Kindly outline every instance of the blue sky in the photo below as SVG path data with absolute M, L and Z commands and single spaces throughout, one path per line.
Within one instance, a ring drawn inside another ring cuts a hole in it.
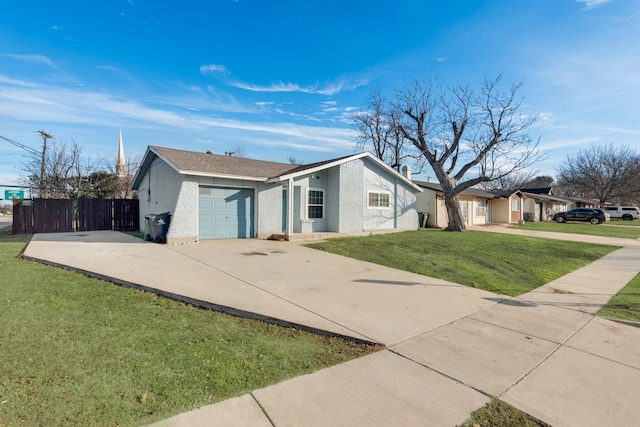
M 434 75 L 449 85 L 472 84 L 501 75 L 507 84 L 523 81 L 523 114 L 540 114 L 540 119 L 530 133 L 549 155 L 535 169 L 552 176 L 561 159 L 591 144 L 622 144 L 640 150 L 640 3 L 635 0 L 493 0 L 482 1 L 412 0 L 353 2 L 326 0 L 184 0 L 178 3 L 159 0 L 63 1 L 0 1 L 0 135 L 40 150 L 43 139 L 34 131 L 43 130 L 66 142 L 77 140 L 87 155 L 115 160 L 119 132 L 122 128 L 126 157 L 141 156 L 149 145 L 222 153 L 241 147 L 250 158 L 286 162 L 290 156 L 307 163 L 355 153 L 355 137 L 347 121 L 349 114 L 362 108 L 368 95 L 377 87 L 389 95 L 418 79 Z M 0 139 L 0 186 L 15 183 L 25 152 Z

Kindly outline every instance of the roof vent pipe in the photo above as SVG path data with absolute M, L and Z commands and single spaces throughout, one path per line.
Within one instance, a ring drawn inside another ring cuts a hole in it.
M 409 180 L 411 181 L 412 179 L 412 170 L 410 166 L 405 166 L 402 168 L 402 172 L 405 177 Z

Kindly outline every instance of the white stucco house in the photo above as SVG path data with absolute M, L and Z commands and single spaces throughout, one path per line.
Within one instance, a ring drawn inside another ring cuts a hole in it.
M 418 229 L 416 194 L 422 190 L 410 180 L 367 152 L 302 166 L 256 160 L 153 146 L 149 146 L 132 184 L 140 200 L 140 229 L 144 229 L 145 215 L 171 212 L 171 219 L 167 235 L 167 243 L 177 243 L 211 239 L 280 237 L 291 239 L 299 235 L 314 233 L 350 233 Z

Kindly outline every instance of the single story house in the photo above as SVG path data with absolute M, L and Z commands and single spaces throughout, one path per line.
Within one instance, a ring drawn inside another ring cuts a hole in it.
M 517 223 L 523 220 L 523 201 L 527 198 L 520 190 L 490 191 L 474 188 L 468 188 L 460 193 L 458 197 L 465 225 L 481 225 L 495 223 Z M 427 226 L 444 228 L 448 227 L 448 217 L 441 184 L 422 181 L 413 181 L 424 191 L 416 195 L 417 199 L 418 213 L 428 213 Z
M 171 212 L 171 218 L 167 236 L 167 243 L 177 243 L 211 239 L 276 237 L 290 239 L 299 234 L 331 232 L 338 233 L 418 229 L 416 194 L 422 190 L 407 177 L 397 172 L 369 153 L 361 153 L 303 166 L 219 155 L 208 152 L 196 152 L 153 146 L 149 146 L 133 181 L 132 188 L 137 191 L 140 202 L 140 228 L 144 227 L 145 215 Z
M 598 200 L 594 199 L 580 198 L 576 197 L 560 196 L 555 196 L 558 198 L 566 202 L 566 211 L 573 209 L 578 208 L 598 208 L 600 205 Z
M 539 221 L 549 221 L 555 213 L 567 210 L 567 200 L 555 196 L 554 188 L 549 187 L 543 188 L 524 188 L 520 189 L 526 197 L 524 204 L 524 220 L 528 222 Z
M 524 221 L 524 201 L 526 200 L 526 196 L 519 190 L 501 190 L 497 191 L 492 191 L 496 198 L 491 201 L 491 223 L 498 223 L 515 224 Z
M 415 181 L 413 182 L 423 189 L 423 192 L 417 195 L 417 204 L 418 212 L 428 214 L 427 223 L 427 227 L 435 227 L 446 228 L 448 224 L 448 217 L 441 185 L 437 183 L 421 181 Z M 468 188 L 459 194 L 459 201 L 464 221 L 466 225 L 483 225 L 491 222 L 490 211 L 491 200 L 496 196 L 490 192 L 474 188 Z

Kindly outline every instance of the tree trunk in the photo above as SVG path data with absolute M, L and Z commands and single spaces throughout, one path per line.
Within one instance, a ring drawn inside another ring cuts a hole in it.
M 448 231 L 455 231 L 460 232 L 465 231 L 466 227 L 462 214 L 459 201 L 457 194 L 453 195 L 447 195 L 445 192 L 445 205 L 447 210 L 448 220 L 448 225 L 446 229 Z

